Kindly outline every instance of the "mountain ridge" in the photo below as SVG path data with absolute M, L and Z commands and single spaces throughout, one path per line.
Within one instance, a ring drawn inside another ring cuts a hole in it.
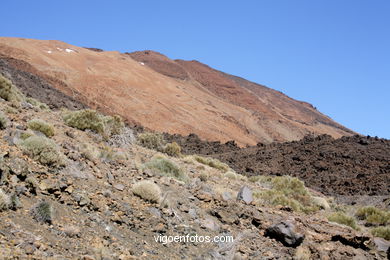
M 78 47 L 59 41 L 52 40 L 48 41 L 1 37 L 0 42 L 0 51 L 1 59 L 11 59 L 23 61 L 33 68 L 29 72 L 42 78 L 55 89 L 88 106 L 110 114 L 119 114 L 127 120 L 156 131 L 185 135 L 195 133 L 205 140 L 226 142 L 233 139 L 241 146 L 254 145 L 260 142 L 265 143 L 298 140 L 309 134 L 313 135 L 328 134 L 336 138 L 355 133 L 317 111 L 314 107 L 293 99 L 280 92 L 250 81 L 218 71 L 198 61 L 171 60 L 165 55 L 152 51 L 144 51 L 129 53 L 122 53 L 115 51 L 103 51 L 99 49 Z M 23 71 L 29 70 L 16 64 L 10 64 Z

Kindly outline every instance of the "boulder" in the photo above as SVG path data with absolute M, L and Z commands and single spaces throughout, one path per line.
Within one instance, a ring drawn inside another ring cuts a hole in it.
M 288 247 L 292 247 L 296 248 L 297 247 L 302 243 L 304 239 L 304 235 L 295 232 L 295 228 L 293 224 L 289 222 L 285 221 L 280 222 L 271 226 L 266 229 L 265 236 L 267 236 L 271 238 L 273 238 L 279 241 L 284 245 Z
M 244 203 L 248 204 L 252 203 L 253 199 L 252 190 L 248 187 L 247 186 L 243 186 L 240 190 L 237 195 L 237 200 L 240 201 L 244 202 Z

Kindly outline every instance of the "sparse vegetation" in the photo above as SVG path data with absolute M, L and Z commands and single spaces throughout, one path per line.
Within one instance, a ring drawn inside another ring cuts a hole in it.
M 8 125 L 8 119 L 0 110 L 0 130 L 6 129 Z
M 100 154 L 100 153 L 97 148 L 87 143 L 83 143 L 80 149 L 80 151 L 82 156 L 87 159 L 93 162 L 97 160 L 99 158 Z
M 36 107 L 43 110 L 48 110 L 50 109 L 48 105 L 37 100 L 33 98 L 29 97 L 26 98 L 26 102 L 27 102 L 35 107 Z
M 53 210 L 52 206 L 49 202 L 45 201 L 40 201 L 33 207 L 32 212 L 33 217 L 39 222 L 51 224 L 53 219 Z
M 9 209 L 11 201 L 10 202 L 10 198 L 0 187 L 0 211 L 4 211 L 8 209 Z
M 257 191 L 253 195 L 262 202 L 267 204 L 276 205 L 287 206 L 291 208 L 295 211 L 301 211 L 307 213 L 313 212 L 318 210 L 319 208 L 313 201 L 311 195 L 305 186 L 303 182 L 296 178 L 288 176 L 274 177 L 267 176 L 263 176 L 254 180 L 252 177 L 251 181 L 260 181 L 267 188 L 263 190 Z
M 236 173 L 232 171 L 227 171 L 224 175 L 224 177 L 231 179 L 237 179 L 238 177 Z
M 125 126 L 123 121 L 121 117 L 117 115 L 113 115 L 115 116 L 105 116 L 103 117 L 104 127 L 105 134 L 108 136 L 117 135 L 121 134 Z
M 36 131 L 38 131 L 42 133 L 48 137 L 50 137 L 54 136 L 55 132 L 54 127 L 50 124 L 40 119 L 33 119 L 29 121 L 28 121 L 27 125 L 29 129 Z
M 161 199 L 161 191 L 158 185 L 151 181 L 147 180 L 143 180 L 134 184 L 132 190 L 134 194 L 138 196 L 147 201 L 149 201 L 153 203 L 159 203 Z
M 193 156 L 196 161 L 205 165 L 207 165 L 213 168 L 215 168 L 222 171 L 222 172 L 226 172 L 229 170 L 229 166 L 226 164 L 221 162 L 217 159 L 212 158 L 208 157 L 204 157 L 197 155 L 195 155 Z
M 383 238 L 390 241 L 390 226 L 387 226 L 383 227 L 377 227 L 372 229 L 371 232 L 374 236 Z
M 144 164 L 143 168 L 152 170 L 153 171 L 158 174 L 175 178 L 182 181 L 187 181 L 188 177 L 182 169 L 178 167 L 175 163 L 168 159 L 159 157 L 153 157 L 152 160 L 145 164 Z
M 162 151 L 165 143 L 165 141 L 162 135 L 163 134 L 157 133 L 146 132 L 144 133 L 139 134 L 137 138 L 140 145 L 149 149 L 153 149 L 157 151 Z
M 110 117 L 112 116 L 104 116 L 94 110 L 88 109 L 84 109 L 86 110 L 82 110 L 70 112 L 66 112 L 63 117 L 65 124 L 69 126 L 83 131 L 88 129 L 95 132 L 107 137 L 121 133 L 124 126 L 122 119 L 118 116 Z
M 109 146 L 105 146 L 100 151 L 99 157 L 105 162 L 115 162 L 126 161 L 127 159 L 127 155 L 126 153 L 122 151 L 118 151 Z
M 199 179 L 204 182 L 208 180 L 209 176 L 207 172 L 201 172 L 199 176 Z
M 356 230 L 358 230 L 358 227 L 355 218 L 351 216 L 349 216 L 341 212 L 336 212 L 327 217 L 329 221 L 344 225 L 348 226 Z
M 179 157 L 181 154 L 181 147 L 175 142 L 171 143 L 168 143 L 164 148 L 164 153 L 168 154 L 170 156 Z
M 21 142 L 21 147 L 24 153 L 31 157 L 33 159 L 45 165 L 52 166 L 60 166 L 63 162 L 63 157 L 54 141 L 42 136 L 31 136 Z
M 356 217 L 362 220 L 365 220 L 367 224 L 374 225 L 385 225 L 390 222 L 390 212 L 376 208 L 377 207 L 367 206 L 368 207 L 363 207 L 358 209 L 356 213 Z
M 0 97 L 10 102 L 20 102 L 23 98 L 22 99 L 23 96 L 19 90 L 7 79 L 1 75 L 0 76 Z
M 102 117 L 97 111 L 89 109 L 85 109 L 87 110 L 82 110 L 70 112 L 67 112 L 63 117 L 66 125 L 83 131 L 88 129 L 98 133 L 103 134 L 104 130 L 104 123 Z
M 11 195 L 10 198 L 10 208 L 14 210 L 19 209 L 17 208 L 21 208 L 21 203 L 18 196 L 15 193 Z

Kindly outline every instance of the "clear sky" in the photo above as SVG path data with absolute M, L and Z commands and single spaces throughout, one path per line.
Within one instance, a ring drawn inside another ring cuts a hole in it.
M 124 52 L 149 49 L 158 51 L 174 59 L 198 60 L 222 71 L 239 76 L 281 91 L 293 98 L 310 102 L 322 112 L 345 126 L 362 134 L 390 138 L 390 0 L 254 0 L 230 1 L 208 0 L 186 1 L 180 0 L 108 1 L 90 0 L 68 1 L 34 1 L 4 0 L 1 5 L 2 13 L 0 28 L 0 36 L 8 36 L 41 39 L 55 39 L 79 46 L 93 47 Z

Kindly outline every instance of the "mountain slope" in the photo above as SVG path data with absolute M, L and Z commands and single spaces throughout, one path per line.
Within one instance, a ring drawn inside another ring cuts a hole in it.
M 308 134 L 331 134 L 334 138 L 353 133 L 316 110 L 309 104 L 294 100 L 281 93 L 237 77 L 222 73 L 196 61 L 171 60 L 160 53 L 149 51 L 122 54 L 114 51 L 101 51 L 73 46 L 59 41 L 45 41 L 15 38 L 0 38 L 0 59 L 17 61 L 6 65 L 32 74 L 42 79 L 45 83 L 88 106 L 99 109 L 107 113 L 119 114 L 129 121 L 157 131 L 187 135 L 194 132 L 203 139 L 223 141 L 234 140 L 240 145 L 253 145 L 259 142 L 268 143 L 274 141 L 284 141 L 297 140 Z

